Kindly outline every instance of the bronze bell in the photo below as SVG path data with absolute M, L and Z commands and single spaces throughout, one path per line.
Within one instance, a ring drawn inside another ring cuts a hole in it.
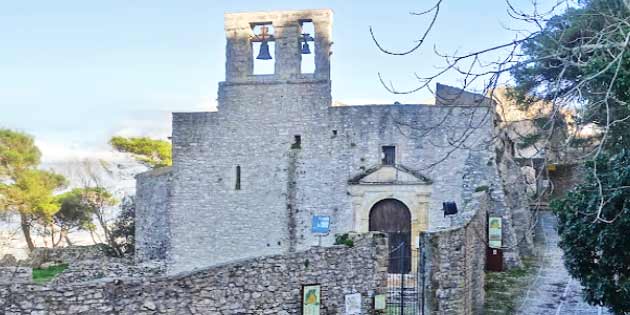
M 301 53 L 304 54 L 311 54 L 310 48 L 307 41 L 304 41 L 301 48 Z
M 261 43 L 258 56 L 257 55 L 256 59 L 263 60 L 271 60 L 272 58 L 270 54 L 269 49 L 268 42 L 265 40 L 261 42 Z

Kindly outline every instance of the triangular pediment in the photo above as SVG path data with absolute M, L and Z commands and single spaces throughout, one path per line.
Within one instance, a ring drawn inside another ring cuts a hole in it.
M 349 180 L 349 183 L 353 185 L 370 184 L 407 184 L 431 184 L 431 180 L 420 173 L 411 169 L 398 164 L 399 165 L 381 165 L 367 170 Z

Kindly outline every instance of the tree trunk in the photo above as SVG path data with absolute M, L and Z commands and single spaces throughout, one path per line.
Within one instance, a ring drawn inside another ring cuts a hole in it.
M 54 248 L 57 246 L 57 242 L 55 240 L 55 229 L 53 224 L 51 222 L 50 227 L 51 243 L 51 247 Z
M 105 238 L 108 244 L 115 252 L 118 256 L 122 256 L 122 251 L 121 251 L 119 246 L 118 245 L 115 241 L 109 230 L 105 221 L 102 214 L 101 215 L 97 214 L 96 216 L 99 223 L 104 233 Z
M 31 252 L 34 250 L 35 246 L 32 239 L 31 234 L 30 228 L 31 228 L 30 222 L 29 222 L 27 217 L 24 213 L 20 213 L 21 224 L 21 228 L 26 242 L 28 247 L 29 252 Z
M 59 236 L 55 244 L 54 243 L 54 247 L 60 246 L 62 241 L 65 238 L 67 238 L 67 229 L 66 229 L 62 227 L 59 231 Z
M 67 233 L 64 236 L 66 243 L 69 246 L 73 246 L 73 244 L 70 239 Z

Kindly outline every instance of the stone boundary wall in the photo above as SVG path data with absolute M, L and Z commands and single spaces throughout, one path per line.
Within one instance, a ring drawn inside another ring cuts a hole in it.
M 370 233 L 357 236 L 353 248 L 344 246 L 318 247 L 302 252 L 256 258 L 212 267 L 189 273 L 148 279 L 120 280 L 51 287 L 19 284 L 0 286 L 0 308 L 7 314 L 174 314 L 301 314 L 301 285 L 319 283 L 321 287 L 321 314 L 345 314 L 345 295 L 359 292 L 362 296 L 362 314 L 373 314 L 372 298 L 374 294 L 384 293 L 387 275 L 388 251 L 386 236 L 380 233 Z
M 162 167 L 136 175 L 135 220 L 136 218 L 135 231 L 135 258 L 137 262 L 142 262 L 154 260 L 166 260 L 167 252 L 169 246 L 170 228 L 168 220 L 168 212 L 171 193 L 171 186 L 172 174 L 171 167 Z
M 68 266 L 69 267 L 59 274 L 51 281 L 51 285 L 59 286 L 74 283 L 102 280 L 104 281 L 125 278 L 143 278 L 159 276 L 166 274 L 166 268 L 163 262 L 147 262 L 138 264 L 134 264 L 129 261 L 120 259 L 116 260 L 112 259 L 108 260 L 83 261 L 74 263 Z
M 0 267 L 0 285 L 12 284 L 21 283 L 32 283 L 32 268 L 28 267 Z
M 56 263 L 54 264 L 64 263 L 71 264 L 79 261 L 88 260 L 105 260 L 110 258 L 105 254 L 105 249 L 103 245 L 90 245 L 88 246 L 73 246 L 53 248 L 40 247 L 35 249 L 30 253 L 26 263 L 32 267 L 37 268 L 46 263 Z
M 460 315 L 475 314 L 482 314 L 484 301 L 485 266 L 486 250 L 486 215 L 490 201 L 488 192 L 475 193 L 475 199 L 467 206 L 479 209 L 463 227 L 421 234 L 426 254 L 426 272 L 427 286 L 425 290 L 425 311 L 429 314 L 456 314 Z

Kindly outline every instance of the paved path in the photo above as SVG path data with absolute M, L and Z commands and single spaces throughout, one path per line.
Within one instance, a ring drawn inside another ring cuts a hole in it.
M 538 272 L 527 291 L 518 313 L 524 315 L 558 315 L 562 314 L 581 315 L 607 315 L 611 314 L 604 308 L 589 305 L 582 300 L 581 295 L 581 287 L 578 281 L 571 278 L 568 273 L 563 264 L 563 258 L 562 251 L 557 245 L 559 238 L 556 231 L 556 226 L 557 222 L 555 216 L 548 211 L 541 211 L 540 214 L 536 234 L 544 236 L 543 244 L 544 248 L 542 268 Z

